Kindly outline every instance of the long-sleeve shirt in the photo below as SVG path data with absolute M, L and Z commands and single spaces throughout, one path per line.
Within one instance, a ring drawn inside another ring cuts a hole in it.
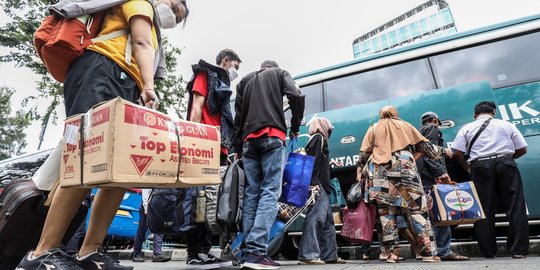
M 320 184 L 327 192 L 331 192 L 330 181 L 330 174 L 329 155 L 328 144 L 324 142 L 323 136 L 315 134 L 310 140 L 306 146 L 306 150 L 307 154 L 314 157 L 314 165 L 311 182 L 312 186 Z
M 422 156 L 417 162 L 418 171 L 422 178 L 423 186 L 429 189 L 431 186 L 435 184 L 435 179 L 443 174 L 447 173 L 447 170 L 444 157 L 435 160 Z M 436 126 L 427 124 L 422 126 L 419 130 L 421 134 L 429 140 L 432 144 L 437 145 L 442 147 L 444 143 L 441 132 Z

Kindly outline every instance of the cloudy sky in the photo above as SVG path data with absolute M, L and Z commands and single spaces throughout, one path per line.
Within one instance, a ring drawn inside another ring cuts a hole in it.
M 357 0 L 336 0 L 332 1 L 312 0 L 275 0 L 271 1 L 249 0 L 192 0 L 188 2 L 191 13 L 185 29 L 174 29 L 165 31 L 175 46 L 183 49 L 182 55 L 179 59 L 180 67 L 178 71 L 185 79 L 189 79 L 191 75 L 190 65 L 201 59 L 214 63 L 216 54 L 223 48 L 230 48 L 235 50 L 243 60 L 240 70 L 240 76 L 257 69 L 262 61 L 268 59 L 276 60 L 280 66 L 295 75 L 347 61 L 353 59 L 352 43 L 354 39 L 425 1 L 421 0 L 379 0 L 375 1 Z M 458 31 L 464 31 L 517 18 L 540 13 L 540 1 L 532 0 L 448 0 Z M 13 108 L 19 108 L 21 99 L 34 93 L 35 86 L 33 76 L 29 71 L 6 64 L 0 66 L 0 84 L 14 87 L 17 91 L 13 98 Z M 57 126 L 49 125 L 42 149 L 54 147 L 60 138 L 62 130 Z M 35 123 L 29 130 L 27 137 L 27 152 L 37 151 L 39 123 Z M 5 23 L 5 14 L 0 19 L 0 24 Z M 65 115 L 63 110 L 58 110 L 61 117 Z M 42 100 L 43 107 L 47 107 L 47 101 Z M 6 49 L 0 49 L 0 53 L 5 53 Z

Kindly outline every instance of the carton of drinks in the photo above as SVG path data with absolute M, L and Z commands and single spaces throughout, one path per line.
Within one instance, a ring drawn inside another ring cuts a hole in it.
M 433 205 L 431 211 L 431 216 L 436 226 L 447 226 L 459 224 L 472 224 L 478 220 L 486 218 L 476 190 L 474 183 L 470 180 L 469 182 L 450 184 L 440 184 L 434 185 L 431 193 L 431 197 L 433 201 Z

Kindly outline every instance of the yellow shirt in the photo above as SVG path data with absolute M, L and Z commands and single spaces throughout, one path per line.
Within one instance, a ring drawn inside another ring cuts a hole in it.
M 148 0 L 132 0 L 123 4 L 110 9 L 105 16 L 101 32 L 98 36 L 107 34 L 124 29 L 129 29 L 129 19 L 137 15 L 147 16 L 151 21 L 153 18 L 154 12 L 152 7 Z M 135 80 L 141 92 L 143 89 L 143 84 L 141 75 L 135 58 L 132 51 L 131 65 L 128 65 L 125 61 L 125 52 L 128 39 L 127 34 L 119 37 L 100 42 L 90 45 L 87 49 L 97 52 L 109 58 L 115 62 Z M 154 47 L 157 51 L 158 43 L 155 29 L 152 25 L 152 39 Z

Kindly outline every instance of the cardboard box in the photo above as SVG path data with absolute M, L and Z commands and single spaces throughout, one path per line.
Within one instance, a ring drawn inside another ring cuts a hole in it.
M 433 205 L 431 210 L 434 223 L 437 226 L 447 226 L 461 224 L 472 224 L 477 221 L 486 218 L 474 184 L 471 180 L 471 182 L 457 183 L 455 185 L 443 184 L 434 185 L 431 194 L 433 201 Z
M 85 114 L 76 115 L 65 120 L 65 143 L 61 163 L 61 187 L 86 186 L 113 187 L 168 187 L 172 188 L 205 185 L 213 185 L 221 183 L 219 172 L 220 154 L 220 133 L 217 127 L 187 121 L 173 122 L 168 116 L 145 107 L 134 104 L 119 98 L 98 105 Z M 81 153 L 81 132 L 84 139 L 84 151 Z M 84 129 L 80 128 L 82 119 Z

